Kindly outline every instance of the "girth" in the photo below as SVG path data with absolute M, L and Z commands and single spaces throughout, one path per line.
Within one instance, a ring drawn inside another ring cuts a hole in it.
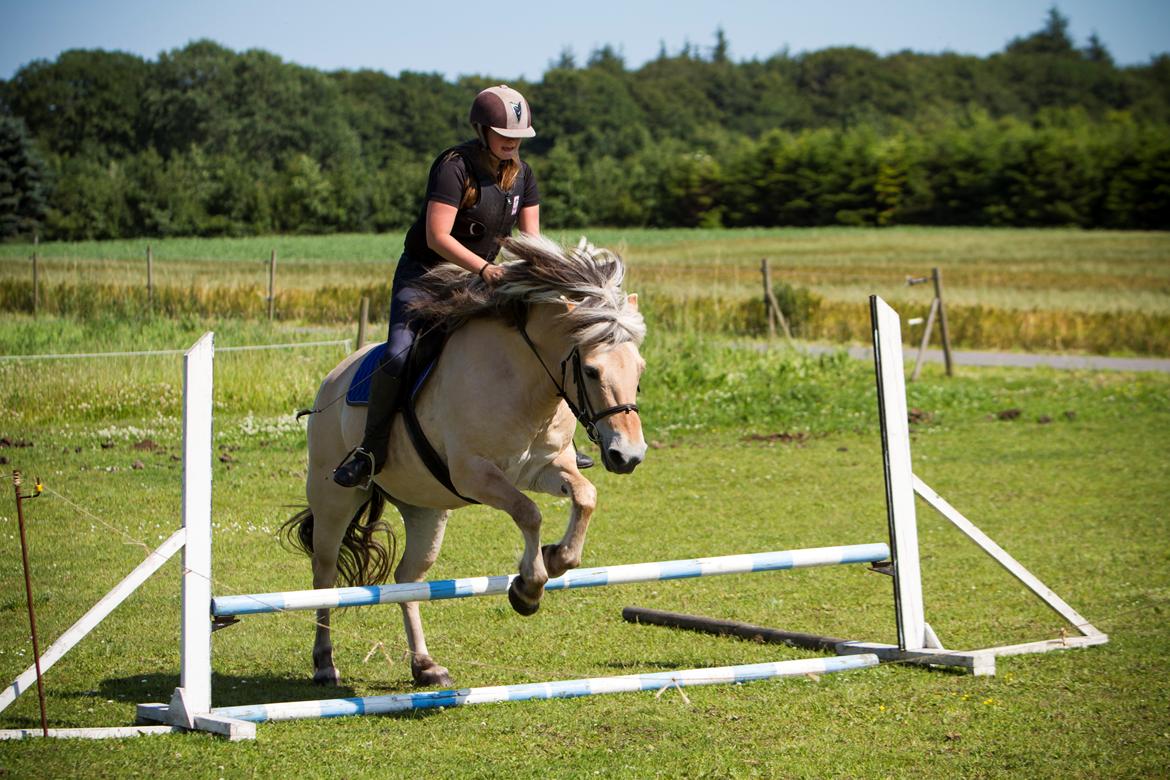
M 423 431 L 415 409 L 415 396 L 422 383 L 429 375 L 433 362 L 404 403 L 401 412 L 410 439 L 418 455 L 433 477 L 450 492 L 462 500 L 472 504 L 479 504 L 480 502 L 460 494 L 453 484 L 448 466 L 431 444 Z

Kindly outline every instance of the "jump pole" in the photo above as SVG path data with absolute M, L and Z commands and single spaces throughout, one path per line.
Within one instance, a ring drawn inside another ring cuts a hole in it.
M 481 687 L 416 693 L 252 705 L 218 708 L 212 711 L 217 715 L 251 722 L 399 713 L 414 710 L 442 708 L 492 703 L 569 698 L 612 693 L 661 690 L 669 688 L 721 684 L 734 684 L 780 678 L 854 670 L 878 665 L 879 661 L 875 654 L 804 659 L 765 663 L 593 678 L 542 683 Z
M 885 560 L 890 554 L 889 546 L 883 543 L 853 545 L 609 566 L 571 570 L 560 577 L 548 580 L 544 590 L 549 591 L 722 575 L 755 573 L 854 563 L 874 563 Z M 506 594 L 512 581 L 518 574 L 387 585 L 294 591 L 219 597 L 211 599 L 211 615 L 216 618 L 297 610 L 310 610 L 422 601 L 430 601 Z
M 626 607 L 622 616 L 629 621 L 722 634 L 732 634 L 815 649 L 830 649 L 838 654 L 871 653 L 886 661 L 960 668 L 977 675 L 994 675 L 996 657 L 1085 647 L 1107 643 L 1108 638 L 912 472 L 900 320 L 896 312 L 878 296 L 870 296 L 870 306 L 891 553 L 891 565 L 874 567 L 893 576 L 897 645 L 848 640 L 637 607 Z M 915 496 L 920 497 L 1071 625 L 1078 635 L 963 651 L 945 649 L 925 619 L 918 546 Z

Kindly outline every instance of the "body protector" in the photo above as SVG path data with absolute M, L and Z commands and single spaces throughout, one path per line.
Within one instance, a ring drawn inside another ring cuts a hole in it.
M 469 173 L 475 180 L 479 198 L 473 206 L 458 209 L 451 233 L 461 244 L 488 262 L 493 262 L 499 250 L 502 239 L 510 235 L 518 220 L 525 183 L 525 169 L 523 165 L 511 189 L 505 192 L 497 182 L 495 172 L 482 165 L 479 141 L 470 141 L 443 151 L 431 167 L 431 176 L 435 174 L 435 169 L 452 154 L 458 154 L 464 161 Z M 427 246 L 425 227 L 427 205 L 424 201 L 418 218 L 408 233 L 406 244 L 407 253 L 431 265 L 443 259 Z

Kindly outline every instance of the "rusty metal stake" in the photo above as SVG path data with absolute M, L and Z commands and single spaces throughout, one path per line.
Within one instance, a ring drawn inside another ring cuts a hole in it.
M 34 498 L 39 495 L 39 491 L 31 496 L 21 496 L 22 480 L 21 472 L 14 470 L 12 475 L 15 493 L 26 593 L 36 672 L 42 731 L 45 737 L 49 736 L 48 730 L 45 697 L 40 661 L 40 654 L 33 599 L 27 545 L 25 525 L 23 514 L 23 498 Z

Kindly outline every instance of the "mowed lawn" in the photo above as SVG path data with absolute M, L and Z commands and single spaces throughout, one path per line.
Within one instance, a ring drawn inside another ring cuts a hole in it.
M 915 471 L 1112 638 L 1101 648 L 1001 659 L 997 677 L 983 678 L 895 665 L 825 677 L 545 702 L 486 705 L 411 715 L 263 725 L 254 744 L 230 744 L 199 734 L 120 741 L 0 743 L 0 769 L 15 777 L 176 776 L 444 777 L 1159 776 L 1170 762 L 1165 701 L 1170 693 L 1170 637 L 1165 626 L 1170 592 L 1170 379 L 1154 376 L 965 368 L 951 381 L 929 366 L 923 380 L 910 386 Z M 643 351 L 649 364 L 640 400 L 650 449 L 646 463 L 629 477 L 589 471 L 601 494 L 583 564 L 599 565 L 885 540 L 885 512 L 871 366 L 835 356 L 819 358 L 732 348 L 695 336 L 652 332 Z M 44 644 L 62 632 L 176 526 L 180 499 L 180 362 L 172 357 L 0 364 L 4 482 L 13 467 L 43 478 L 47 493 L 26 505 L 39 623 Z M 499 598 L 423 605 L 430 649 L 463 686 L 508 684 L 808 657 L 807 651 L 623 623 L 621 606 L 635 604 L 875 641 L 894 640 L 890 581 L 862 565 L 551 593 L 536 617 L 520 618 Z M 217 356 L 214 523 L 215 591 L 236 593 L 309 587 L 309 562 L 280 546 L 276 530 L 303 503 L 304 439 L 290 412 L 311 400 L 318 379 L 344 353 L 331 347 Z M 311 614 L 253 617 L 214 636 L 214 694 L 217 705 L 412 691 L 398 609 L 349 610 L 334 621 L 342 687 L 322 690 L 310 685 Z M 51 725 L 128 725 L 138 702 L 167 700 L 178 681 L 179 563 L 173 562 L 46 675 Z M 948 646 L 963 648 L 1059 637 L 1072 629 L 920 502 L 919 513 L 928 620 Z M 6 354 L 54 344 L 64 351 L 186 346 L 210 326 L 222 345 L 317 339 L 342 329 L 241 322 L 84 323 L 7 314 L 0 344 Z M 454 515 L 433 578 L 509 573 L 521 548 L 519 534 L 506 516 L 477 506 Z M 30 663 L 14 506 L 0 500 L 0 677 L 11 680 Z M 31 692 L 0 716 L 0 728 L 33 727 L 40 721 Z M 563 500 L 541 497 L 549 541 L 560 535 L 568 508 Z

